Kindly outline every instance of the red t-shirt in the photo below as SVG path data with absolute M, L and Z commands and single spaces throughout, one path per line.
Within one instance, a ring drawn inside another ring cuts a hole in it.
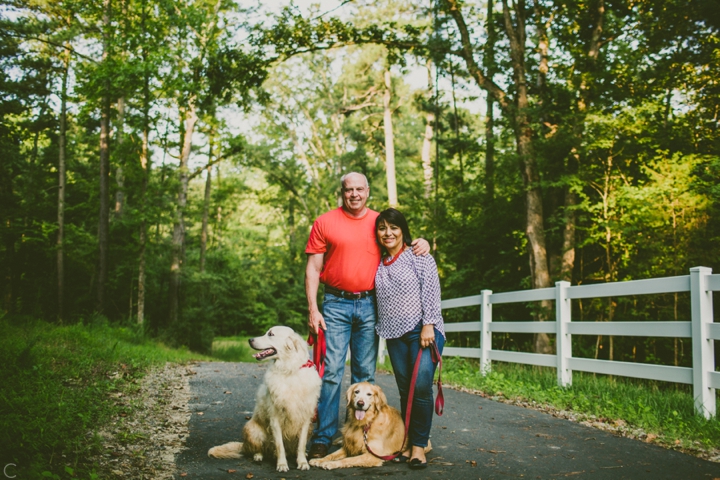
M 335 288 L 351 292 L 358 292 L 374 289 L 375 276 L 380 260 L 380 250 L 375 239 L 375 221 L 379 213 L 369 209 L 362 218 L 354 218 L 350 216 L 340 207 L 318 217 L 313 225 L 305 251 L 306 254 L 324 254 L 324 263 L 320 278 L 320 282 Z

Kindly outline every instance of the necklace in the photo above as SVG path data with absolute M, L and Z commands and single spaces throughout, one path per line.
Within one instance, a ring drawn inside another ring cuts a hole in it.
M 388 266 L 395 262 L 403 252 L 405 250 L 406 246 L 407 245 L 403 244 L 402 249 L 393 257 L 389 259 L 388 258 L 388 257 L 383 258 L 382 263 L 386 266 Z

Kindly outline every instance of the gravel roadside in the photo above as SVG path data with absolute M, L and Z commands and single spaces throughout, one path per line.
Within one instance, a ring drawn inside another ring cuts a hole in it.
M 175 457 L 183 450 L 189 431 L 188 427 L 191 414 L 187 407 L 190 396 L 189 378 L 194 375 L 193 364 L 181 365 L 168 363 L 164 366 L 154 370 L 138 381 L 137 389 L 131 392 L 117 392 L 112 394 L 113 400 L 127 412 L 114 417 L 97 433 L 102 447 L 101 452 L 88 460 L 97 464 L 98 478 L 129 478 L 141 480 L 163 480 L 172 479 L 175 472 Z

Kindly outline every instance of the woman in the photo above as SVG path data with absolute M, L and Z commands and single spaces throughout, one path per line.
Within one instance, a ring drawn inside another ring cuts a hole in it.
M 421 348 L 423 352 L 416 383 L 406 449 L 397 461 L 409 461 L 410 468 L 421 469 L 427 466 L 425 451 L 429 440 L 433 411 L 433 379 L 435 368 L 429 347 L 434 342 L 441 354 L 445 341 L 445 336 L 440 304 L 440 289 L 436 263 L 431 255 L 415 256 L 410 249 L 406 249 L 412 240 L 406 219 L 398 210 L 390 208 L 380 213 L 376 221 L 376 237 L 383 254 L 375 279 L 378 314 L 377 332 L 380 337 L 387 339 L 387 347 L 400 393 L 403 418 L 406 414 L 407 400 L 415 361 Z

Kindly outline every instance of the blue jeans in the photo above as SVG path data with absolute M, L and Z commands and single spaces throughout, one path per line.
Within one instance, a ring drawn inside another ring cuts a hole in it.
M 408 446 L 426 447 L 429 439 L 434 406 L 433 395 L 433 379 L 436 367 L 432 360 L 431 348 L 425 348 L 422 353 L 421 362 L 416 381 L 408 438 Z M 398 338 L 387 340 L 387 348 L 394 372 L 400 395 L 402 415 L 405 419 L 408 395 L 415 363 L 420 347 L 420 333 L 423 325 L 419 323 L 414 329 Z M 439 353 L 442 354 L 445 341 L 444 336 L 435 328 L 435 340 Z
M 322 310 L 326 326 L 326 349 L 325 368 L 318 408 L 318 427 L 313 434 L 312 443 L 330 444 L 339 427 L 339 412 L 341 393 L 341 387 L 348 347 L 351 352 L 351 383 L 367 381 L 373 383 L 375 373 L 378 350 L 378 338 L 375 332 L 376 320 L 376 309 L 374 295 L 357 300 L 350 300 L 325 293 Z

